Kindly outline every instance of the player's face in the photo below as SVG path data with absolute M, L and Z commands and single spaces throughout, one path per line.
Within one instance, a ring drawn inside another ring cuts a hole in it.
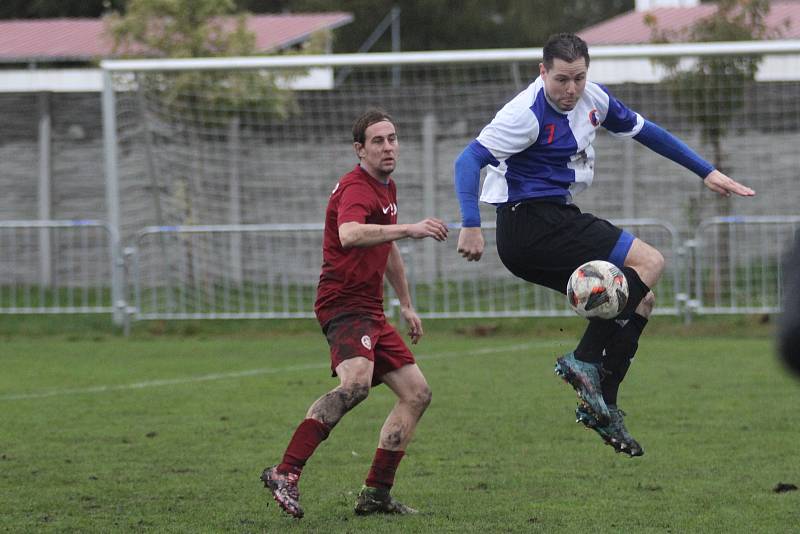
M 382 121 L 371 125 L 365 130 L 365 144 L 354 143 L 354 147 L 364 169 L 375 178 L 385 179 L 393 172 L 396 166 L 399 145 L 394 125 L 388 121 Z
M 552 66 L 549 70 L 545 68 L 544 64 L 540 64 L 540 74 L 543 79 L 547 96 L 561 111 L 568 111 L 573 110 L 584 91 L 587 78 L 587 68 L 585 59 L 581 57 L 573 62 L 568 62 L 555 58 Z

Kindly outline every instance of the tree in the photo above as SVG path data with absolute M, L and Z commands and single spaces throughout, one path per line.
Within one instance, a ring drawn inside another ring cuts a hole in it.
M 74 1 L 56 0 L 3 0 L 0 4 L 0 19 L 56 18 L 63 17 L 83 17 L 96 18 L 111 10 L 119 10 L 125 5 L 125 0 L 86 0 Z
M 401 8 L 402 50 L 420 50 L 537 47 L 542 45 L 550 34 L 563 31 L 578 31 L 590 25 L 632 9 L 635 0 L 566 0 L 559 2 L 540 0 L 233 0 L 237 9 L 254 13 L 290 13 L 345 11 L 354 14 L 354 22 L 338 32 L 335 47 L 335 52 L 355 52 L 394 6 Z M 97 17 L 110 12 L 124 13 L 131 0 L 3 0 L 0 4 L 0 18 Z M 387 35 L 374 46 L 373 51 L 387 51 L 390 47 L 390 41 Z
M 712 149 L 714 167 L 730 175 L 730 169 L 725 168 L 723 141 L 737 113 L 745 107 L 745 90 L 753 82 L 762 58 L 758 56 L 729 56 L 699 57 L 691 68 L 685 70 L 678 60 L 659 61 L 668 68 L 669 74 L 665 80 L 671 90 L 672 98 L 678 108 L 686 111 L 689 120 L 698 125 L 702 141 L 710 145 Z M 759 40 L 771 37 L 779 30 L 770 29 L 766 23 L 766 17 L 770 9 L 770 0 L 720 0 L 715 14 L 705 19 L 699 20 L 685 31 L 673 33 L 658 31 L 656 17 L 649 16 L 645 22 L 651 27 L 654 42 L 699 42 Z M 717 254 L 720 260 L 713 278 L 719 283 L 724 283 L 731 274 L 727 246 L 730 238 L 727 225 L 720 229 Z M 691 229 L 697 226 L 701 216 L 701 201 L 699 196 L 690 199 L 687 208 L 687 220 Z M 715 215 L 728 217 L 731 213 L 732 198 L 716 197 L 713 203 Z
M 758 56 L 708 56 L 698 58 L 693 68 L 684 71 L 677 60 L 661 61 L 670 70 L 666 81 L 669 85 L 676 104 L 687 111 L 689 119 L 696 123 L 699 127 L 703 141 L 712 146 L 714 165 L 719 168 L 724 167 L 722 142 L 735 113 L 743 107 L 745 87 L 754 80 L 762 58 Z M 664 43 L 676 41 L 687 42 L 701 42 L 759 40 L 772 37 L 775 32 L 767 26 L 765 20 L 770 8 L 770 0 L 720 0 L 716 14 L 697 22 L 685 31 L 669 32 L 658 30 L 658 20 L 651 14 L 644 21 L 652 28 L 653 42 Z
M 233 0 L 129 0 L 125 14 L 112 14 L 107 19 L 108 30 L 114 41 L 114 54 L 130 57 L 165 57 L 172 58 L 238 56 L 246 56 L 264 53 L 256 49 L 255 36 L 247 27 L 247 13 L 238 11 Z M 201 105 L 211 108 L 236 110 L 245 105 L 250 109 L 286 116 L 291 112 L 293 105 L 292 95 L 283 82 L 292 75 L 283 72 L 279 78 L 275 73 L 263 71 L 240 71 L 233 75 L 229 72 L 209 71 L 205 72 L 185 72 L 158 78 L 155 82 L 164 94 L 164 99 L 172 104 L 182 100 L 190 107 Z
M 242 55 L 254 52 L 254 35 L 246 29 L 246 14 L 242 12 L 236 13 L 233 0 L 130 0 L 124 15 L 113 14 L 107 19 L 113 37 L 115 52 L 131 56 L 194 57 L 210 57 L 224 55 Z
M 146 164 L 156 221 L 160 227 L 169 217 L 170 223 L 195 224 L 207 217 L 209 203 L 228 193 L 227 223 L 240 224 L 241 186 L 239 182 L 240 132 L 248 127 L 245 119 L 255 114 L 262 116 L 287 117 L 296 107 L 287 82 L 302 72 L 276 72 L 263 69 L 225 71 L 217 70 L 137 73 L 134 84 L 124 75 L 121 82 L 135 90 L 142 127 Z M 233 0 L 130 0 L 124 15 L 112 15 L 107 18 L 108 30 L 114 40 L 114 52 L 123 56 L 173 58 L 245 56 L 264 53 L 256 49 L 255 35 L 247 29 L 247 14 L 237 10 Z M 165 178 L 155 171 L 154 152 L 168 150 L 173 145 L 192 152 L 201 160 L 210 147 L 227 151 L 229 165 L 215 177 L 220 193 L 210 201 L 204 189 L 202 173 L 195 169 L 179 170 Z M 194 266 L 197 259 L 208 251 L 196 250 L 189 241 L 185 247 L 186 265 Z M 230 246 L 230 254 L 241 258 L 241 243 L 234 239 Z M 169 250 L 162 240 L 162 256 L 167 259 Z M 209 282 L 194 279 L 193 270 L 190 274 L 190 284 Z M 235 276 L 241 280 L 241 263 Z M 171 216 L 164 211 L 171 208 Z
M 394 6 L 401 8 L 401 45 L 403 50 L 413 51 L 422 50 L 532 47 L 540 47 L 550 34 L 563 31 L 576 31 L 633 8 L 635 0 L 567 0 L 560 2 L 540 0 L 235 0 L 239 6 L 253 12 L 295 12 L 346 11 L 354 14 L 354 22 L 336 34 L 335 52 L 355 52 Z M 390 42 L 387 36 L 373 46 L 373 52 L 390 50 Z

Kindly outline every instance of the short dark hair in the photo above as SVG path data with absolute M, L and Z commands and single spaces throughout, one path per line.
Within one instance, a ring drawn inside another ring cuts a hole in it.
M 587 43 L 575 34 L 567 33 L 560 33 L 550 36 L 543 49 L 543 63 L 546 69 L 551 69 L 556 58 L 570 63 L 582 57 L 585 59 L 586 66 L 588 67 L 590 62 Z
M 388 113 L 379 108 L 371 108 L 357 118 L 353 125 L 353 142 L 363 144 L 366 142 L 365 135 L 366 129 L 370 126 L 379 122 L 388 121 L 394 125 L 394 121 Z

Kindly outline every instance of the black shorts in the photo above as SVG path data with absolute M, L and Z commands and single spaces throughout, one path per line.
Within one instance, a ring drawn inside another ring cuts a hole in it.
M 555 199 L 531 199 L 518 203 L 508 204 L 498 209 L 496 237 L 497 248 L 500 259 L 513 274 L 527 281 L 551 288 L 565 294 L 569 277 L 576 268 L 590 260 L 606 260 L 621 268 L 634 239 L 633 235 L 589 213 L 582 213 L 577 206 L 560 202 Z

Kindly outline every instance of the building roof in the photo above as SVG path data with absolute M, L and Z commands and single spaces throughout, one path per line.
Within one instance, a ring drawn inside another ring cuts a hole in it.
M 58 19 L 0 20 L 0 62 L 61 61 L 85 61 L 112 56 L 112 42 L 105 29 L 105 21 L 101 19 L 64 18 Z M 352 22 L 353 15 L 343 12 L 321 13 L 254 15 L 248 16 L 248 27 L 256 36 L 257 49 L 264 52 L 289 47 L 304 41 L 313 33 L 320 30 L 331 30 Z
M 645 23 L 645 17 L 654 17 L 659 30 L 672 33 L 686 30 L 694 23 L 715 13 L 717 9 L 716 4 L 703 4 L 693 7 L 680 7 L 658 8 L 647 11 L 631 11 L 587 28 L 577 33 L 590 45 L 617 45 L 650 43 L 652 38 L 651 28 Z M 775 0 L 771 4 L 771 8 L 766 18 L 767 27 L 780 32 L 779 39 L 800 39 L 800 2 Z

